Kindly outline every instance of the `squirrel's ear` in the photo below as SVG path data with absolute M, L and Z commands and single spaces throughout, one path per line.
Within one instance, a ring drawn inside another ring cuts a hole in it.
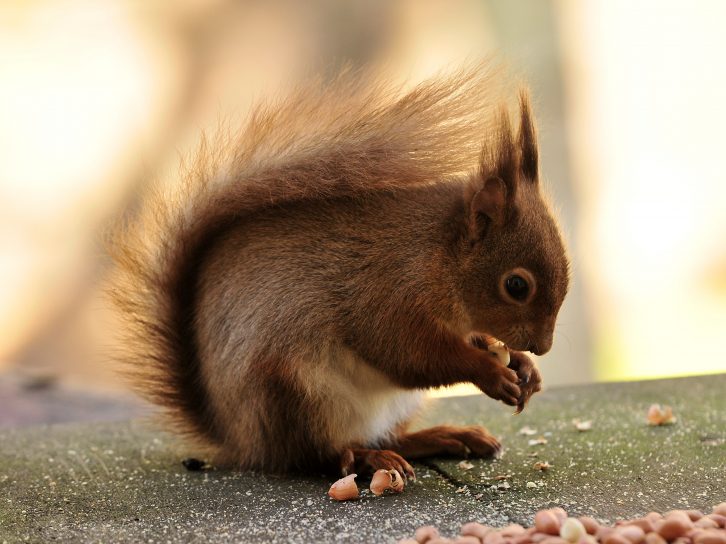
M 481 234 L 481 219 L 486 216 L 492 225 L 502 225 L 506 222 L 517 191 L 518 165 L 518 151 L 512 133 L 509 117 L 506 110 L 502 109 L 499 120 L 499 125 L 493 141 L 482 149 L 479 171 L 470 186 L 469 213 L 470 233 L 474 239 Z
M 498 225 L 504 224 L 506 217 L 507 189 L 506 185 L 502 179 L 496 176 L 486 179 L 482 187 L 474 193 L 470 201 L 469 211 L 470 221 L 470 230 L 473 236 L 479 231 L 479 221 L 482 215 L 486 216 L 493 224 Z
M 523 177 L 528 180 L 534 182 L 538 181 L 538 154 L 536 133 L 532 116 L 529 96 L 526 89 L 522 89 L 519 94 L 520 116 L 520 123 L 518 139 L 518 143 L 520 151 L 520 170 Z

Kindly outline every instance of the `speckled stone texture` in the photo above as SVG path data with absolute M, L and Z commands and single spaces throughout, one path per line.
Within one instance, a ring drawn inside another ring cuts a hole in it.
M 181 464 L 181 459 L 196 455 L 192 449 L 148 423 L 132 422 L 27 427 L 0 432 L 0 542 L 395 542 L 425 523 L 438 526 L 444 535 L 454 536 L 464 522 L 477 521 L 498 526 L 514 522 L 530 525 L 537 509 L 558 505 L 577 515 L 589 515 L 608 521 L 677 508 L 709 509 L 726 498 L 726 374 L 696 378 L 554 389 L 538 395 L 521 416 L 481 395 L 436 401 L 418 426 L 437 423 L 484 424 L 506 444 L 501 460 L 472 460 L 473 468 L 463 468 L 457 460 L 434 459 L 416 465 L 418 481 L 408 486 L 403 494 L 376 498 L 367 492 L 359 502 L 335 503 L 326 496 L 331 480 L 320 477 L 280 477 L 216 470 L 189 472 Z M 671 404 L 679 421 L 668 427 L 648 427 L 644 418 L 650 403 Z M 571 420 L 592 420 L 592 431 L 579 432 Z M 535 461 L 547 461 L 553 466 L 544 473 L 533 468 Z M 532 436 L 518 433 L 525 426 L 537 431 Z M 547 444 L 528 445 L 540 436 L 547 440 Z

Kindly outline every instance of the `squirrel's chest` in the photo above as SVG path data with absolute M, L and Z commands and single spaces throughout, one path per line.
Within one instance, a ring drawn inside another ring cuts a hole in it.
M 308 375 L 307 388 L 318 400 L 323 427 L 333 447 L 348 447 L 353 444 L 376 446 L 382 445 L 393 436 L 398 426 L 407 422 L 419 411 L 424 401 L 425 391 L 403 389 L 395 385 L 383 374 L 359 359 L 349 350 L 337 349 L 326 352 L 318 363 L 314 372 Z

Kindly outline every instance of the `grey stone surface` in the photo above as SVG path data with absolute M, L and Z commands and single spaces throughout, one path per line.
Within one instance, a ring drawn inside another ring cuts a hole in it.
M 419 479 L 402 494 L 377 498 L 367 495 L 357 502 L 337 503 L 326 497 L 331 480 L 320 477 L 280 477 L 215 470 L 189 473 L 179 461 L 199 453 L 147 423 L 137 422 L 40 426 L 0 431 L 0 542 L 391 542 L 411 534 L 421 524 L 434 524 L 452 536 L 463 522 L 476 520 L 501 526 L 512 521 L 529 523 L 536 509 L 560 504 L 573 513 L 587 513 L 607 520 L 681 507 L 705 509 L 726 499 L 726 375 L 676 380 L 554 389 L 538 395 L 523 414 L 512 417 L 511 410 L 480 396 L 436 401 L 421 425 L 445 422 L 485 424 L 505 442 L 505 452 L 500 460 L 472 460 L 473 469 L 460 469 L 457 460 L 431 460 L 416 466 Z M 645 412 L 652 401 L 673 405 L 679 420 L 671 427 L 652 428 L 645 425 Z M 579 433 L 570 422 L 574 417 L 593 421 L 593 430 Z M 538 458 L 554 465 L 547 473 L 536 472 L 531 466 Z M 549 440 L 544 446 L 529 446 L 527 441 L 543 434 Z M 537 436 L 525 436 L 516 433 L 525 425 L 538 430 Z M 506 480 L 493 480 L 496 475 L 508 475 Z
M 504 455 L 494 462 L 472 461 L 474 468 L 462 471 L 453 460 L 437 460 L 433 465 L 452 481 L 466 486 L 466 492 L 478 498 L 472 510 L 506 504 L 508 518 L 520 523 L 531 524 L 533 511 L 556 504 L 575 514 L 592 516 L 607 522 L 630 516 L 678 508 L 710 510 L 712 505 L 726 500 L 726 375 L 627 383 L 600 384 L 554 390 L 535 397 L 523 413 L 513 417 L 498 415 L 485 419 L 485 424 L 505 445 Z M 486 402 L 476 397 L 465 397 L 454 403 L 442 405 L 435 415 L 439 420 L 445 416 L 458 423 L 481 423 L 482 408 Z M 673 426 L 650 427 L 645 421 L 648 409 L 652 403 L 671 405 L 678 420 Z M 575 419 L 593 422 L 591 431 L 579 432 L 573 423 Z M 544 472 L 532 468 L 537 461 L 547 461 L 552 467 Z M 547 444 L 529 445 L 530 440 L 545 438 Z M 532 435 L 519 434 L 526 427 L 538 431 Z M 533 482 L 537 488 L 527 488 L 527 482 Z M 504 480 L 496 480 L 496 476 L 509 476 Z
M 28 374 L 13 370 L 0 373 L 0 429 L 11 427 L 21 427 L 34 424 L 91 421 L 119 421 L 145 416 L 153 412 L 153 408 L 133 395 L 119 391 L 101 392 L 78 387 L 74 387 L 61 383 L 51 374 Z

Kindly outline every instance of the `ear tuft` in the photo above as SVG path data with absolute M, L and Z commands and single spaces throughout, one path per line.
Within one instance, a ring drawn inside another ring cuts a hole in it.
M 483 215 L 487 216 L 495 225 L 500 225 L 504 224 L 506 217 L 507 190 L 505 182 L 500 177 L 490 177 L 484 183 L 482 188 L 473 195 L 470 205 L 470 214 L 472 226 L 476 229 L 478 216 Z
M 520 156 L 520 169 L 523 176 L 530 181 L 537 181 L 538 177 L 538 154 L 536 133 L 532 116 L 529 95 L 527 89 L 521 89 L 519 94 L 520 116 L 519 140 Z

